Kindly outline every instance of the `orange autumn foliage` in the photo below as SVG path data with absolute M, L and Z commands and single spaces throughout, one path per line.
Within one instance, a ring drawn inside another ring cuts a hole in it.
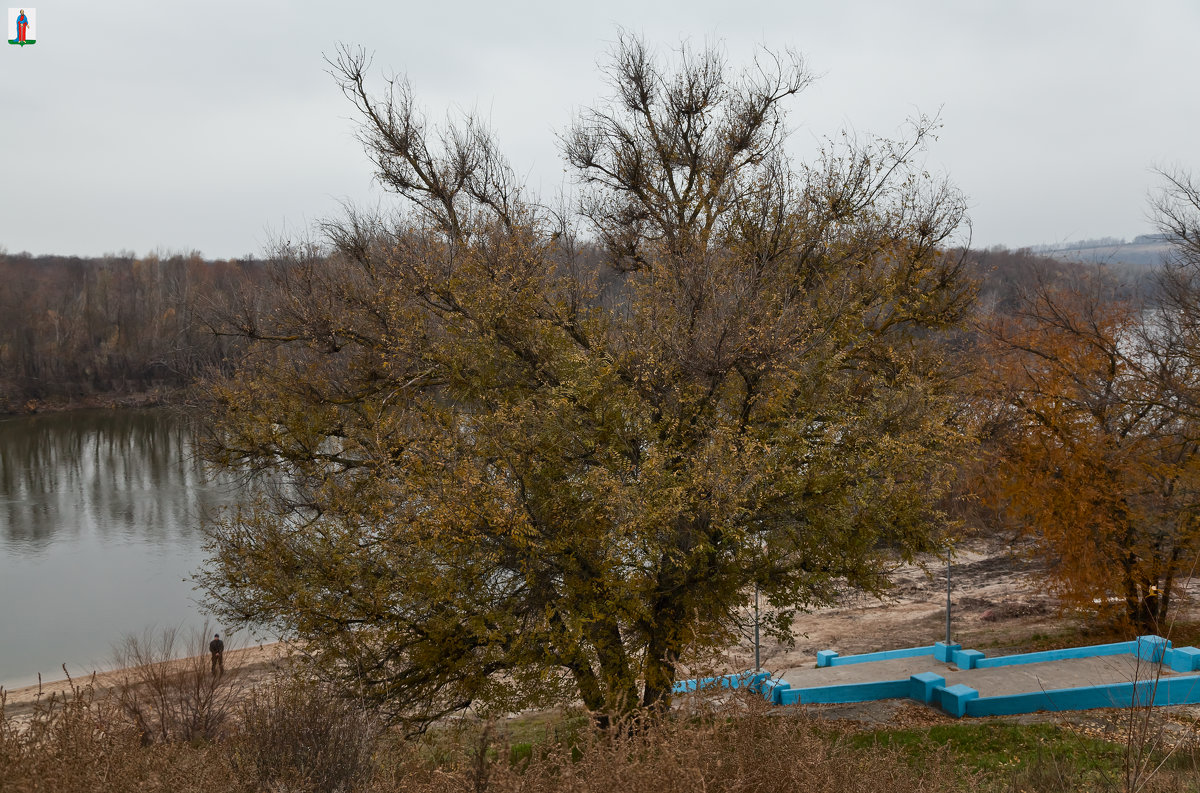
M 1168 395 L 1156 385 L 1151 366 L 1154 337 L 1143 328 L 1141 309 L 1130 302 L 1113 300 L 1108 286 L 1097 278 L 1070 288 L 1036 290 L 1016 318 L 991 322 L 984 354 L 991 368 L 983 375 L 990 463 L 980 489 L 1000 513 L 1020 526 L 1047 558 L 1050 585 L 1065 605 L 1123 620 L 1142 633 L 1164 630 L 1182 578 L 1194 569 L 1200 531 L 1200 461 L 1194 423 L 1173 409 Z

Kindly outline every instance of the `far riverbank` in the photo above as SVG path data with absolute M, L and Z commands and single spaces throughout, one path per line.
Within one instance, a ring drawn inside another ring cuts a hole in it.
M 0 401 L 0 418 L 6 417 L 66 412 L 80 410 L 115 410 L 166 407 L 179 404 L 188 394 L 188 388 L 163 388 L 143 391 L 120 393 L 105 393 L 71 397 L 60 396 L 20 401 Z

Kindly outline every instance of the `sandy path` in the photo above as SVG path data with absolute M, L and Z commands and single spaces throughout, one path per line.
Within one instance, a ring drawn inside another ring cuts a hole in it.
M 924 568 L 919 564 L 898 565 L 890 576 L 893 586 L 881 599 L 855 592 L 845 592 L 839 604 L 800 615 L 795 622 L 796 638 L 794 646 L 781 645 L 764 636 L 762 648 L 762 666 L 773 671 L 815 665 L 817 650 L 832 649 L 844 655 L 927 645 L 945 638 L 945 562 L 929 558 Z M 1005 547 L 976 541 L 956 551 L 952 568 L 953 638 L 967 647 L 979 647 L 992 656 L 1017 650 L 1000 650 L 1010 638 L 1016 644 L 1035 631 L 1052 632 L 1070 624 L 1056 614 L 1056 605 L 1038 581 L 1039 567 Z M 753 648 L 747 641 L 729 653 L 730 668 L 753 667 Z
M 1042 582 L 1040 564 L 1011 547 L 979 541 L 966 544 L 955 553 L 952 569 L 952 640 L 965 648 L 983 650 L 989 657 L 1027 651 L 1030 635 L 1064 635 L 1064 644 L 1087 645 L 1115 639 L 1091 639 L 1083 636 L 1084 623 L 1080 618 L 1058 613 L 1058 603 Z M 882 599 L 847 591 L 839 604 L 800 615 L 795 622 L 796 646 L 781 645 L 764 637 L 762 648 L 762 667 L 773 672 L 815 667 L 817 650 L 831 649 L 846 655 L 929 645 L 945 639 L 945 562 L 929 558 L 924 569 L 918 564 L 897 566 L 890 576 L 893 586 Z M 753 647 L 748 641 L 729 653 L 728 670 L 753 668 Z M 1180 616 L 1189 620 L 1200 616 L 1200 603 L 1194 602 Z M 1179 586 L 1196 594 L 1197 582 L 1184 580 Z

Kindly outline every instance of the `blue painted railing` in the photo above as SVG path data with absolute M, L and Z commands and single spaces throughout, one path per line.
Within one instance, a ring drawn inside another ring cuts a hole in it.
M 804 704 L 847 703 L 906 697 L 910 692 L 909 679 L 902 679 L 815 687 L 781 689 L 777 705 Z
M 965 715 L 975 717 L 982 716 L 1005 715 L 1042 711 L 1082 710 L 1100 708 L 1126 708 L 1132 705 L 1176 705 L 1200 703 L 1200 675 L 1182 675 L 1103 685 L 1043 691 L 1012 695 L 974 698 L 965 704 Z
M 718 677 L 712 677 L 695 680 L 685 680 L 676 682 L 673 686 L 672 693 L 677 694 L 693 692 L 701 690 L 723 689 L 738 689 L 743 688 L 757 692 L 761 690 L 763 683 L 772 676 L 767 672 L 746 671 L 746 672 L 731 674 Z
M 903 658 L 926 656 L 934 656 L 937 645 L 918 647 L 876 652 L 847 656 L 840 656 L 834 651 L 830 650 L 818 651 L 817 656 L 817 666 L 820 668 L 845 665 L 865 663 Z
M 1060 649 L 989 658 L 981 658 L 976 660 L 973 667 L 979 669 L 1073 659 L 1118 655 L 1135 654 L 1138 648 L 1138 641 L 1127 641 L 1116 643 Z
M 945 677 L 929 671 L 901 679 L 798 688 L 766 672 L 747 672 L 675 683 L 675 694 L 718 688 L 733 689 L 743 688 L 762 695 L 768 701 L 778 705 L 848 703 L 907 697 L 939 708 L 956 717 L 1006 715 L 1044 710 L 1049 711 L 1078 710 L 1109 707 L 1127 707 L 1132 703 L 1160 705 L 1200 704 L 1200 674 L 1186 674 L 1200 671 L 1200 649 L 1192 647 L 1173 648 L 1170 641 L 1157 636 L 1143 636 L 1133 641 L 987 658 L 980 652 L 938 642 L 934 645 L 841 657 L 831 650 L 818 653 L 818 667 L 824 667 L 912 657 L 929 656 L 962 669 L 979 669 L 1073 659 L 1129 654 L 1153 664 L 1160 663 L 1181 674 L 1136 681 L 981 698 L 977 690 L 964 684 L 945 686 Z

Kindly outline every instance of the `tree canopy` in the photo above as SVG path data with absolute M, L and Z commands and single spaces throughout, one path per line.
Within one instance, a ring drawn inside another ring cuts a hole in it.
M 962 435 L 955 425 L 943 331 L 959 322 L 972 296 L 959 259 L 943 251 L 964 217 L 964 201 L 953 188 L 924 174 L 918 158 L 935 125 L 919 119 L 903 140 L 843 138 L 803 166 L 787 156 L 785 104 L 811 80 L 798 55 L 764 53 L 743 72 L 731 69 L 719 49 L 683 50 L 669 63 L 637 39 L 622 35 L 606 69 L 613 96 L 579 115 L 560 140 L 579 192 L 554 210 L 524 191 L 491 133 L 472 116 L 435 127 L 420 113 L 407 82 L 393 79 L 381 96 L 368 91 L 366 56 L 343 49 L 331 69 L 361 117 L 360 137 L 382 184 L 402 198 L 394 213 L 355 213 L 324 225 L 317 243 L 283 245 L 275 261 L 276 309 L 264 316 L 232 316 L 229 327 L 251 344 L 235 375 L 213 380 L 209 459 L 228 468 L 268 474 L 274 485 L 209 529 L 211 560 L 202 578 L 210 604 L 224 619 L 269 624 L 304 639 L 322 670 L 415 727 L 467 706 L 507 709 L 578 699 L 599 717 L 665 706 L 680 666 L 735 639 L 756 584 L 772 604 L 770 629 L 786 637 L 798 610 L 830 601 L 841 585 L 880 590 L 888 562 L 937 546 L 944 521 L 935 506 Z

